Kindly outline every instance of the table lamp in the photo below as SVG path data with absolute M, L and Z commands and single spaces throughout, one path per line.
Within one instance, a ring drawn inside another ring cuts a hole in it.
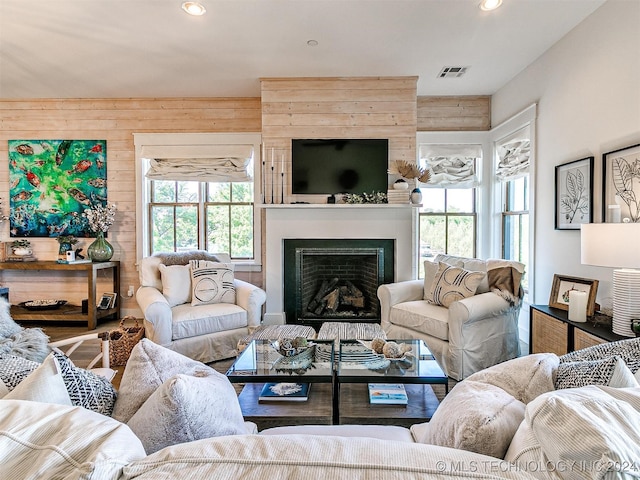
M 640 319 L 640 269 L 640 236 L 640 223 L 601 223 L 599 224 L 581 224 L 581 264 L 616 268 L 613 273 L 613 314 L 612 329 L 615 334 L 634 338 L 635 334 L 631 328 L 632 319 Z

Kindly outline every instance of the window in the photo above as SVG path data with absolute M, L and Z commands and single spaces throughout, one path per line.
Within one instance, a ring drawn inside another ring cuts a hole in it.
M 423 205 L 419 212 L 419 276 L 423 276 L 424 261 L 433 257 L 439 253 L 469 257 L 475 257 L 477 232 L 476 187 L 478 183 L 476 173 L 477 164 L 481 158 L 482 150 L 480 145 L 437 145 L 421 144 L 419 148 L 419 161 L 422 166 L 428 167 L 432 174 L 428 187 L 422 188 L 423 196 Z
M 503 231 L 502 252 L 503 258 L 510 260 L 516 260 L 528 266 L 529 262 L 529 176 L 527 175 L 517 179 L 508 181 L 503 183 L 504 194 L 504 203 L 502 215 L 502 233 Z M 526 292 L 528 289 L 528 279 L 526 271 L 522 281 L 523 288 Z
M 138 258 L 162 251 L 206 250 L 210 252 L 227 252 L 236 264 L 260 264 L 260 216 L 255 207 L 256 201 L 255 182 L 260 182 L 259 170 L 254 167 L 260 164 L 260 148 L 261 138 L 259 134 L 135 134 L 139 202 L 137 207 Z
M 250 259 L 254 258 L 253 235 L 253 182 L 205 182 L 150 180 L 151 201 L 149 203 L 149 231 L 150 253 L 165 251 L 175 251 L 199 249 L 215 252 L 228 252 L 232 259 Z

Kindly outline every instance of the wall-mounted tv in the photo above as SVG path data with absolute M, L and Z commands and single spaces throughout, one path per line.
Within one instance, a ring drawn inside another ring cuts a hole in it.
M 368 193 L 375 191 L 386 192 L 388 185 L 388 139 L 292 139 L 292 194 L 303 194 Z

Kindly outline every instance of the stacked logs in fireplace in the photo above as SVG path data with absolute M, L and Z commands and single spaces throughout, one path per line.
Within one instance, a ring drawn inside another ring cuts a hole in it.
M 365 308 L 365 298 L 363 292 L 350 281 L 346 280 L 342 282 L 336 277 L 323 281 L 319 289 L 314 297 L 309 303 L 307 307 L 307 311 L 319 316 L 322 315 L 332 314 L 340 310 L 361 310 Z

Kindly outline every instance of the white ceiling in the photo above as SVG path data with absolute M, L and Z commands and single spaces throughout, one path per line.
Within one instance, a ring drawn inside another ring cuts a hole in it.
M 0 0 L 0 98 L 84 98 L 260 96 L 260 77 L 349 76 L 419 76 L 418 95 L 458 95 L 493 94 L 607 0 L 504 0 L 503 6 L 491 13 L 478 9 L 479 0 L 202 0 L 208 11 L 203 17 L 190 17 L 180 9 L 181 0 Z M 443 66 L 465 66 L 470 68 L 463 78 L 437 79 L 437 75 Z M 319 43 L 313 48 L 306 44 L 311 38 Z

